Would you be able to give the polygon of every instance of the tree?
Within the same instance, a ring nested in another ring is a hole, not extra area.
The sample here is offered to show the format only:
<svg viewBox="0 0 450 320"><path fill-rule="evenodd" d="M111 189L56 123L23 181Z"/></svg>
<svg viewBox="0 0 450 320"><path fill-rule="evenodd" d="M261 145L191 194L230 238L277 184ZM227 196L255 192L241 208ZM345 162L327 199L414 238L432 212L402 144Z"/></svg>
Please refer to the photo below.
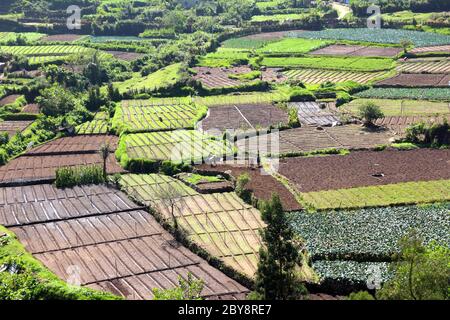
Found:
<svg viewBox="0 0 450 320"><path fill-rule="evenodd" d="M377 293L377 299L396 300L444 300L449 298L449 291L448 280L450 277L450 248L433 243L426 246L423 245L423 240L415 230L411 230L400 242L400 253L394 257L396 261L392 266L393 278L386 282L382 288Z"/></svg>
<svg viewBox="0 0 450 320"><path fill-rule="evenodd" d="M271 200L263 204L261 210L263 221L268 225L265 229L261 231L261 236L264 243L259 253L260 257L256 278L256 289L254 295L266 300L284 300L299 299L306 293L306 289L301 282L297 272L299 267L301 267L301 254L302 246L300 242L296 239L294 231L289 223L288 219L283 210L280 199L278 195L273 195Z"/></svg>
<svg viewBox="0 0 450 320"><path fill-rule="evenodd" d="M187 273L187 280L184 280L180 275L178 280L179 284L177 287L170 289L164 290L156 288L154 290L153 288L154 300L202 300L201 295L204 285L203 280L196 280L191 273Z"/></svg>
<svg viewBox="0 0 450 320"><path fill-rule="evenodd" d="M42 113L48 116L54 116L65 115L75 109L77 104L77 100L75 96L69 91L57 85L53 85L53 86L40 91L41 96L36 99L36 102L40 105Z"/></svg>
<svg viewBox="0 0 450 320"><path fill-rule="evenodd" d="M177 188L177 184L175 187L170 184L161 185L157 192L157 196L159 200L169 208L170 212L174 225L175 230L178 230L178 224L177 220L175 216L175 209L179 203L182 203L184 194L181 190Z"/></svg>
<svg viewBox="0 0 450 320"><path fill-rule="evenodd" d="M412 41L411 41L407 39L404 39L400 41L400 45L401 45L403 49L405 54L409 53L408 52L408 48L412 45L413 45Z"/></svg>
<svg viewBox="0 0 450 320"><path fill-rule="evenodd" d="M380 107L371 102L367 102L359 107L359 115L363 120L364 118L364 125L367 126L373 126L375 121L380 118L383 118L384 116L383 112L381 111Z"/></svg>
<svg viewBox="0 0 450 320"><path fill-rule="evenodd" d="M247 190L247 186L251 179L248 173L242 173L237 179L235 189L236 194L247 203L251 204L252 200L252 193L248 188Z"/></svg>
<svg viewBox="0 0 450 320"><path fill-rule="evenodd" d="M106 182L107 180L107 160L109 156L110 152L110 148L109 144L105 143L107 144L103 144L100 149L100 154L103 161L103 177Z"/></svg>

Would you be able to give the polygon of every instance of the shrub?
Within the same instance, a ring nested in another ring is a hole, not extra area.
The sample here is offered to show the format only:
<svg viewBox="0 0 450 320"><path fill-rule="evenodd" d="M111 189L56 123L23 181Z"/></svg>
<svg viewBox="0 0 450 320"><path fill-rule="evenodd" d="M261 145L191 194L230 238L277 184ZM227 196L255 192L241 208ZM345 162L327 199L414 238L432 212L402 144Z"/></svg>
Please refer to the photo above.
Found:
<svg viewBox="0 0 450 320"><path fill-rule="evenodd" d="M293 89L290 94L290 98L289 101L294 102L314 101L316 100L316 98L313 93L306 89L297 88L299 89Z"/></svg>
<svg viewBox="0 0 450 320"><path fill-rule="evenodd" d="M352 293L350 294L348 298L350 300L375 300L375 299L369 292L365 291L358 291L360 292Z"/></svg>
<svg viewBox="0 0 450 320"><path fill-rule="evenodd" d="M136 173L153 173L158 171L159 164L157 161L146 159L137 158L129 159L125 154L122 158L121 164L128 170L131 172Z"/></svg>
<svg viewBox="0 0 450 320"><path fill-rule="evenodd" d="M57 169L56 174L56 179L55 183L57 188L68 188L73 187L78 185L99 184L104 183L105 180L102 167L98 166L88 166L84 167L71 167L61 168Z"/></svg>
<svg viewBox="0 0 450 320"><path fill-rule="evenodd" d="M182 172L190 171L191 167L188 165L184 163L174 163L170 161L163 161L161 166L160 171L166 175L173 176Z"/></svg>
<svg viewBox="0 0 450 320"><path fill-rule="evenodd" d="M300 121L298 115L298 110L295 108L289 108L288 112L289 120L289 126L293 128L299 127L300 125Z"/></svg>
<svg viewBox="0 0 450 320"><path fill-rule="evenodd" d="M369 126L373 125L373 122L380 118L384 117L384 115L380 107L371 102L367 102L367 103L360 106L359 109L359 116L365 121L365 125Z"/></svg>
<svg viewBox="0 0 450 320"><path fill-rule="evenodd" d="M250 181L250 177L249 174L245 173L243 174L242 174L237 178L235 191L238 196L243 199L243 201L249 204L253 203L252 202L252 192L246 188L246 187Z"/></svg>
<svg viewBox="0 0 450 320"><path fill-rule="evenodd" d="M435 124L428 125L423 122L413 125L407 128L406 133L407 133L406 138L408 142L427 145L438 146L446 145L450 143L450 126L445 118L442 124L435 123Z"/></svg>

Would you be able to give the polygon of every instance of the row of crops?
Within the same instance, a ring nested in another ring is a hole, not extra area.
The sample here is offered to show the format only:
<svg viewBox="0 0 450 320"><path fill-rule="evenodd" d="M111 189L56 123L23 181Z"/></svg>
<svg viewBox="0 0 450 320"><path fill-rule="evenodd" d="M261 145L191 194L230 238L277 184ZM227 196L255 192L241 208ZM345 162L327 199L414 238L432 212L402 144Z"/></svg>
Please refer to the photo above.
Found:
<svg viewBox="0 0 450 320"><path fill-rule="evenodd" d="M126 159L143 159L156 162L163 161L194 163L200 163L213 155L221 158L224 155L234 155L234 147L226 140L219 140L215 137L192 130L178 130L172 131L131 134L122 136L119 149L117 155L121 160L122 164L127 162L122 157Z"/></svg>
<svg viewBox="0 0 450 320"><path fill-rule="evenodd" d="M438 180L440 181L411 182L377 186L333 190L303 193L302 196L304 203L319 210L334 209L357 208L368 207L430 203L442 201L450 201L450 180Z"/></svg>
<svg viewBox="0 0 450 320"><path fill-rule="evenodd" d="M81 46L65 45L54 45L50 46L0 46L0 51L16 55L35 56L52 56L63 55L78 54L83 53L92 52L93 50L89 48Z"/></svg>
<svg viewBox="0 0 450 320"><path fill-rule="evenodd" d="M450 88L371 88L371 89L358 93L354 96L361 98L367 98L390 99L402 99L431 100L450 101Z"/></svg>
<svg viewBox="0 0 450 320"><path fill-rule="evenodd" d="M207 114L207 107L190 104L162 105L153 105L151 101L141 100L134 100L132 101L122 101L122 104L116 110L112 123L113 128L118 132L147 132L180 129L193 129L197 122Z"/></svg>
<svg viewBox="0 0 450 320"><path fill-rule="evenodd" d="M354 81L363 84L379 79L385 75L385 72L363 72L341 71L337 71L318 69L292 69L283 73L289 78L299 80L305 83L316 84L320 84L329 81L336 83L341 82L350 81Z"/></svg>
<svg viewBox="0 0 450 320"><path fill-rule="evenodd" d="M392 260L392 255L399 251L398 241L414 228L427 244L435 241L444 246L450 246L450 226L449 205L431 205L422 207L415 206L366 209L355 211L321 212L312 214L304 212L290 213L291 223L300 237L304 239L315 270L321 278L323 285L334 290L342 290L350 288L363 289L367 290L367 285L373 276L380 277L382 282L389 277L388 265Z"/></svg>
<svg viewBox="0 0 450 320"><path fill-rule="evenodd" d="M153 175L125 175L120 182L122 189L141 203L151 206L165 219L172 224L174 215L178 225L186 234L189 239L215 257L219 258L228 266L250 277L254 275L257 266L258 256L258 248L262 245L258 230L264 226L258 210L245 203L234 193L210 194L199 194L179 181L169 177L151 174ZM168 189L172 195L175 189L179 199L173 208L163 199Z"/></svg>

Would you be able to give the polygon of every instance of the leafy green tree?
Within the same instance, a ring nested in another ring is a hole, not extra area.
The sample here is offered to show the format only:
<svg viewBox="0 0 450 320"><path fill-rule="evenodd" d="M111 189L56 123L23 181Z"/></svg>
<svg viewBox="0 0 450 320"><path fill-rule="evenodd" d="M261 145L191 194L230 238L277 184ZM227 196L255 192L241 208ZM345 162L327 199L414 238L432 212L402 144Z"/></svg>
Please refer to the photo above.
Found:
<svg viewBox="0 0 450 320"><path fill-rule="evenodd" d="M293 229L284 213L280 199L278 195L273 195L271 200L263 204L261 210L263 220L268 226L260 232L264 245L260 250L260 258L256 278L256 289L254 295L266 300L288 300L299 299L306 293L306 289L299 279L298 272L298 268L301 267L301 254L302 244L297 240Z"/></svg>
<svg viewBox="0 0 450 320"><path fill-rule="evenodd" d="M175 288L163 290L157 288L153 289L154 300L202 300L201 295L204 285L203 281L195 279L191 273L187 273L187 281L180 276L178 281L179 285Z"/></svg>
<svg viewBox="0 0 450 320"><path fill-rule="evenodd" d="M393 278L384 284L384 286L378 291L376 295L378 299L393 300L444 300L449 299L450 259L450 248L433 243L427 246L423 246L423 240L415 230L411 230L400 242L400 253L395 256L396 262L392 265Z"/></svg>
<svg viewBox="0 0 450 320"><path fill-rule="evenodd" d="M375 121L380 118L384 117L383 111L382 113L381 108L372 102L367 102L359 107L359 115L364 121L365 126L373 126Z"/></svg>
<svg viewBox="0 0 450 320"><path fill-rule="evenodd" d="M63 88L57 85L53 85L53 86L40 91L41 96L36 99L36 102L40 105L42 113L48 116L54 116L65 115L75 109L77 103L77 99L70 91Z"/></svg>

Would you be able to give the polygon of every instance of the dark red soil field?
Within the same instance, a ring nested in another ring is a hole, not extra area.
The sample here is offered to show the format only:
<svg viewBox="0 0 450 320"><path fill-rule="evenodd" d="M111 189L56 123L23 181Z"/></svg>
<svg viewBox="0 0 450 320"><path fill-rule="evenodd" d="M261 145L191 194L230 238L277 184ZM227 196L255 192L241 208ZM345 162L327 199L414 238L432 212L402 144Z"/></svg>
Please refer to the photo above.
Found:
<svg viewBox="0 0 450 320"><path fill-rule="evenodd" d="M270 175L264 175L261 173L261 169L253 169L241 166L219 165L215 167L212 167L208 165L202 165L197 167L198 170L202 171L222 173L225 172L230 171L232 176L236 179L242 174L248 173L251 179L248 185L248 189L252 191L256 198L263 200L269 200L273 192L277 193L280 197L285 211L297 211L301 209L300 205L296 200L294 196L286 187L273 177Z"/></svg>
<svg viewBox="0 0 450 320"><path fill-rule="evenodd" d="M450 74L410 74L402 73L394 77L377 82L377 86L402 87L447 87L450 80Z"/></svg>
<svg viewBox="0 0 450 320"><path fill-rule="evenodd" d="M21 156L0 167L0 185L28 182L46 181L55 179L56 171L58 168L67 167L76 167L94 165L103 166L103 160L99 154L79 154L75 155L69 154L63 155L33 156ZM126 171L117 163L114 155L112 153L107 160L107 170L108 174L122 173Z"/></svg>
<svg viewBox="0 0 450 320"><path fill-rule="evenodd" d="M299 30L284 31L272 32L268 32L260 33L243 37L243 39L260 40L265 40L269 41L273 40L277 40L281 39L285 37L290 33L292 32L294 33L303 32L303 30L297 29Z"/></svg>
<svg viewBox="0 0 450 320"><path fill-rule="evenodd" d="M312 52L309 54L318 55L333 55L370 57L393 57L399 54L402 50L401 48L387 47L372 47L353 45L331 45Z"/></svg>
<svg viewBox="0 0 450 320"><path fill-rule="evenodd" d="M4 121L0 122L0 132L7 132L9 136L11 136L15 135L18 131L21 132L23 131L33 123L33 121Z"/></svg>
<svg viewBox="0 0 450 320"><path fill-rule="evenodd" d="M427 124L442 123L446 118L449 123L450 121L450 116L433 116L429 117L423 116L390 116L386 117L377 120L376 125L385 127L391 130L397 134L405 134L408 127L414 124L423 122Z"/></svg>
<svg viewBox="0 0 450 320"><path fill-rule="evenodd" d="M66 137L55 140L34 148L27 152L27 156L48 155L53 154L57 154L61 155L66 154L96 153L101 149L102 145L109 144L110 152L114 152L116 150L119 138L115 136L107 135L79 135L81 136Z"/></svg>
<svg viewBox="0 0 450 320"><path fill-rule="evenodd" d="M115 58L120 59L126 61L133 61L141 58L145 55L144 54L131 52L113 51L106 51L106 53L113 55Z"/></svg>
<svg viewBox="0 0 450 320"><path fill-rule="evenodd" d="M10 95L5 97L0 100L0 106L4 106L8 104L14 103L20 96L21 95Z"/></svg>
<svg viewBox="0 0 450 320"><path fill-rule="evenodd" d="M248 290L219 271L210 266L202 259L178 243L148 212L140 210L121 192L102 186L86 186L69 189L59 190L50 185L41 185L16 188L0 188L0 223L12 226L11 231L15 232L19 239L31 253L47 267L62 279L68 279L76 266L79 272L81 285L111 292L129 299L152 299L152 288L168 289L177 285L179 276L186 277L188 272L205 281L205 286L201 296L210 299L243 299ZM114 207L115 201L120 202L122 206ZM17 208L29 208L22 211Z"/></svg>
<svg viewBox="0 0 450 320"><path fill-rule="evenodd" d="M288 116L286 112L275 106L270 104L261 104L257 105L236 105L218 106L209 109L209 115L201 123L201 128L206 131L216 129L222 132L228 129L239 130L246 130L258 128L267 128L272 125L275 126L281 123L286 124L288 123Z"/></svg>
<svg viewBox="0 0 450 320"><path fill-rule="evenodd" d="M412 49L410 52L411 53L417 54L431 52L442 52L446 53L450 52L450 45L442 45L444 46L439 46L421 47Z"/></svg>
<svg viewBox="0 0 450 320"><path fill-rule="evenodd" d="M60 34L58 35L50 35L45 37L41 39L41 41L46 42L73 42L78 40L85 36L81 35L71 34Z"/></svg>
<svg viewBox="0 0 450 320"><path fill-rule="evenodd" d="M359 151L353 152L346 156L335 155L320 157L305 157L284 159L280 160L280 173L294 183L300 192L306 192L379 185L413 181L426 181L446 179L450 179L450 150L424 149L404 151L387 150L378 152L372 151Z"/></svg>
<svg viewBox="0 0 450 320"><path fill-rule="evenodd" d="M241 67L223 68L197 67L193 68L197 74L193 76L193 80L197 80L202 83L204 87L209 88L214 88L229 87L238 86L243 84L246 82L236 79L232 79L228 76L233 75L239 75L248 73L252 71L249 67L245 66L239 66ZM278 69L267 68L265 71L262 71L262 80L270 82L281 82L286 80L285 76L278 72Z"/></svg>

